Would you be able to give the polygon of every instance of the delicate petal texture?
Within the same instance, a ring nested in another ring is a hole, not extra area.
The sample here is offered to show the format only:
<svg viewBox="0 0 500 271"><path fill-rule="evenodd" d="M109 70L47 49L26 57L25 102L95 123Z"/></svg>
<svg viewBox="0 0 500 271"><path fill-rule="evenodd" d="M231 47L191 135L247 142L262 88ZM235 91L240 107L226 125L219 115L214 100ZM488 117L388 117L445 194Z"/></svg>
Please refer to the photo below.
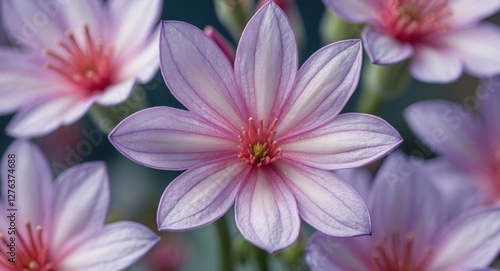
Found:
<svg viewBox="0 0 500 271"><path fill-rule="evenodd" d="M64 243L69 241L71 237L101 228L105 221L106 214L109 203L109 190L108 179L106 169L104 163L87 163L85 164L73 167L63 172L57 179L56 184L53 202L52 233L53 238L52 243L52 249L55 251L59 250Z"/></svg>
<svg viewBox="0 0 500 271"><path fill-rule="evenodd" d="M240 182L245 179L250 169L248 165L239 161L232 159L227 159L193 168L191 168L183 173L170 184L165 191L160 202L157 218L158 227L162 230L181 230L197 228L213 222L224 214L233 204Z"/></svg>
<svg viewBox="0 0 500 271"><path fill-rule="evenodd" d="M362 199L351 186L334 174L323 170L315 169L286 161L282 161L276 164L277 172L288 185L293 192L297 201L300 216L313 227L324 233L329 235L342 237L369 234L371 231L370 218L366 207Z"/></svg>
<svg viewBox="0 0 500 271"><path fill-rule="evenodd" d="M162 24L160 43L160 57L162 73L166 83L174 96L187 108L194 113L209 119L216 124L233 131L239 130L241 124L247 121L240 113L240 109L244 108L236 91L232 67L218 47L200 30L190 25L179 22L167 21Z"/></svg>
<svg viewBox="0 0 500 271"><path fill-rule="evenodd" d="M432 260L429 269L434 270L475 270L490 265L500 251L500 208L498 206L477 211L474 213L467 213L453 222L449 226L442 229L441 236L435 251L439 251Z"/></svg>
<svg viewBox="0 0 500 271"><path fill-rule="evenodd" d="M161 14L163 1L159 0L133 0L131 1L109 0L109 7L110 15L113 19L115 27L120 30L112 34L115 34L114 41L118 54L129 54L139 47L144 45L143 42L148 40L151 34L155 28Z"/></svg>
<svg viewBox="0 0 500 271"><path fill-rule="evenodd" d="M78 246L65 258L61 264L61 269L65 270L84 271L104 270L109 271L117 271L122 270L134 263L156 244L159 239L151 230L144 226L134 222L118 222L106 226L99 232L89 236L90 237Z"/></svg>
<svg viewBox="0 0 500 271"><path fill-rule="evenodd" d="M404 115L411 129L420 138L434 151L446 156L461 167L466 168L484 168L487 163L482 156L479 149L476 144L477 140L473 134L480 130L474 116L450 102L437 100L420 102L412 105L405 110Z"/></svg>
<svg viewBox="0 0 500 271"><path fill-rule="evenodd" d="M455 54L460 55L465 65L465 69L471 74L478 77L484 77L500 73L500 51L498 50L500 43L500 27L492 24L484 23L483 24L473 27L453 31L443 37L443 42L453 50Z"/></svg>
<svg viewBox="0 0 500 271"><path fill-rule="evenodd" d="M292 93L283 110L282 117L279 118L278 127L278 136L280 136L293 128L295 130L287 134L288 135L299 133L312 129L324 124L336 116L342 109L356 88L361 68L362 48L359 40L348 40L335 43L324 47L311 56L304 64L299 71L297 76L295 88Z"/></svg>
<svg viewBox="0 0 500 271"><path fill-rule="evenodd" d="M336 238L317 232L310 238L306 253L306 260L309 266L312 271L350 270L351 271L363 271L370 270L371 266L371 262L366 262L365 254L369 248L369 244L365 247L359 246L357 240L365 240L372 237L361 236L354 238Z"/></svg>
<svg viewBox="0 0 500 271"><path fill-rule="evenodd" d="M496 13L500 8L500 0L478 0L474 1L466 0L452 0L448 2L452 11L452 16L451 18L453 25L465 25L477 22Z"/></svg>
<svg viewBox="0 0 500 271"><path fill-rule="evenodd" d="M362 23L370 21L374 18L377 6L376 1L370 0L351 0L347 1L329 0L323 0L323 3L341 17L346 20L355 23Z"/></svg>
<svg viewBox="0 0 500 271"><path fill-rule="evenodd" d="M338 115L334 120L324 126L282 141L280 145L283 151L283 156L296 161L315 167L329 170L362 166L388 153L398 146L402 141L397 131L385 121L377 117L370 115L354 113Z"/></svg>
<svg viewBox="0 0 500 271"><path fill-rule="evenodd" d="M50 214L49 203L52 198L52 173L47 161L37 146L29 142L19 141L15 141L6 151L2 158L1 171L1 175L2 185L1 189L2 193L2 201L7 204L9 185L8 180L15 180L15 186L14 190L16 194L15 207L19 210L17 219L18 223L22 223L28 219L35 225L43 225L49 218ZM7 157L11 154L15 155L14 159ZM13 163L13 167L8 166Z"/></svg>
<svg viewBox="0 0 500 271"><path fill-rule="evenodd" d="M280 109L282 104L286 99L294 81L298 65L297 46L292 28L284 12L275 4L271 1L269 5L265 5L248 23L243 33L238 46L235 63L235 75L238 84L241 88L249 109L250 116L259 119L270 120Z"/></svg>
<svg viewBox="0 0 500 271"><path fill-rule="evenodd" d="M104 91L102 95L97 99L97 103L104 106L110 106L118 104L124 102L129 96L132 90L135 83L135 78L131 78L133 79L126 80L116 84L108 86Z"/></svg>
<svg viewBox="0 0 500 271"><path fill-rule="evenodd" d="M72 96L66 95L64 96L56 97L52 97L52 99L47 99L26 106L17 114L15 116L6 128L8 134L12 136L21 138L45 135L54 130L59 126L72 123L84 115L93 102L94 101L73 95Z"/></svg>
<svg viewBox="0 0 500 271"><path fill-rule="evenodd" d="M367 26L363 31L362 36L365 48L370 59L372 63L384 65L393 64L399 62L408 58L413 55L413 46L410 44L401 42L386 34L381 32L372 26Z"/></svg>
<svg viewBox="0 0 500 271"><path fill-rule="evenodd" d="M246 239L255 245L271 253L289 246L297 239L300 227L300 221L294 196L285 183L273 171L266 168L252 170L249 178L241 186L236 201L235 209L236 221L239 230Z"/></svg>
<svg viewBox="0 0 500 271"><path fill-rule="evenodd" d="M126 119L112 131L109 137L112 143L119 151L130 159L146 166L161 169L179 170L188 168L206 161L211 161L219 157L226 157L230 156L236 158L238 152L236 140L206 122L191 112L167 107L154 107L135 113Z"/></svg>
<svg viewBox="0 0 500 271"><path fill-rule="evenodd" d="M424 45L423 45L415 49L415 55L411 63L410 70L412 75L419 80L432 83L448 83L457 80L461 74L463 68L459 56L448 51L439 50L439 49Z"/></svg>

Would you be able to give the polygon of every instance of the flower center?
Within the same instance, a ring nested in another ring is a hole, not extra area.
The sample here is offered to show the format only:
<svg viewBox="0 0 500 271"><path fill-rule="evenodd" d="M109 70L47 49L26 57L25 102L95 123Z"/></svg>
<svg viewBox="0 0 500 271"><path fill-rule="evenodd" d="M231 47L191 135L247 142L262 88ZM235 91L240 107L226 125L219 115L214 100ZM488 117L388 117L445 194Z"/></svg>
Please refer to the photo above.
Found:
<svg viewBox="0 0 500 271"><path fill-rule="evenodd" d="M425 249L423 256L419 259L412 259L413 248L414 244L414 234L411 232L407 232L403 239L400 233L400 230L397 228L392 231L390 235L384 233L380 243L374 247L375 249L372 256L374 269L376 271L423 271L433 251L433 247L429 245Z"/></svg>
<svg viewBox="0 0 500 271"><path fill-rule="evenodd" d="M258 166L264 166L277 160L282 156L281 149L277 147L277 141L273 139L276 133L273 129L277 122L277 118L272 122L266 132L264 132L264 125L263 120L259 120L259 125L257 129L255 129L253 118L249 117L248 129L242 126L242 134L238 137L241 143L238 147L239 153L238 158L240 158L243 162Z"/></svg>
<svg viewBox="0 0 500 271"><path fill-rule="evenodd" d="M0 251L4 257L0 257L0 264L1 270L12 271L55 271L54 265L48 257L48 250L43 241L42 232L43 230L41 226L37 226L33 232L30 221L25 221L26 232L24 233L28 236L22 235L20 231L9 229L9 236L0 233L0 240L2 244Z"/></svg>
<svg viewBox="0 0 500 271"><path fill-rule="evenodd" d="M428 35L437 31L445 30L449 28L446 19L452 14L448 4L448 0L389 0L386 9L380 12L380 22L383 30L400 41L409 42L417 42L422 40Z"/></svg>
<svg viewBox="0 0 500 271"><path fill-rule="evenodd" d="M43 54L49 59L44 65L45 68L55 71L67 79L88 90L90 95L97 91L102 91L114 81L113 76L114 78L111 60L113 53L113 46L103 47L102 40L93 38L87 25L84 25L84 29L85 39L84 44L79 44L72 32L66 32L67 42L61 41L56 41L57 46L61 48L61 54L48 49L43 49Z"/></svg>

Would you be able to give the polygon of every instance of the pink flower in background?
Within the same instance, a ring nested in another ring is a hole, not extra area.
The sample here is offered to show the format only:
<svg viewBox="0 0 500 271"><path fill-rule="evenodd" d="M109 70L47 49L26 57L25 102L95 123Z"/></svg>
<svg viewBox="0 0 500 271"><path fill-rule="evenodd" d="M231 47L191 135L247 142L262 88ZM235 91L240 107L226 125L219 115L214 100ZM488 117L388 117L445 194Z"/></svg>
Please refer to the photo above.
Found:
<svg viewBox="0 0 500 271"><path fill-rule="evenodd" d="M29 142L15 141L4 154L1 166L2 172L2 200L0 204L3 219L0 220L0 239L2 243L0 262L0 270L69 270L122 270L131 265L155 245L159 238L149 228L134 222L118 222L104 226L109 200L109 190L107 173L104 163L89 163L76 166L64 172L53 182L49 166L39 149ZM12 242L16 245L15 263L8 261L10 248L6 246ZM15 236L10 229L12 219L4 219L13 213L16 229ZM15 202L10 195L15 194Z"/></svg>
<svg viewBox="0 0 500 271"><path fill-rule="evenodd" d="M189 111L166 107L149 108L132 115L117 126L110 136L112 144L128 158L145 166L166 170L186 170L167 187L160 202L157 219L159 229L175 231L194 229L211 223L222 216L235 203L236 223L243 236L252 243L272 253L291 245L298 236L301 218L317 229L330 235L350 236L370 233L370 221L365 205L356 192L340 178L328 170L361 166L382 157L400 144L401 138L395 129L378 117L353 113L338 115L357 86L361 65L362 49L359 41L351 40L328 45L311 56L298 71L297 47L291 26L284 13L272 1L255 14L244 31L237 49L234 68L215 43L197 28L181 22L167 21L163 23L160 42L161 69L165 80L172 93Z"/></svg>
<svg viewBox="0 0 500 271"><path fill-rule="evenodd" d="M473 112L449 101L439 100L425 101L414 104L407 108L405 112L405 117L414 133L426 143L431 149L450 161L457 171L466 175L477 187L482 194L486 204L496 203L500 202L500 112L499 108L500 102L500 76L484 82L477 91L477 97L470 101L480 104L477 112Z"/></svg>
<svg viewBox="0 0 500 271"><path fill-rule="evenodd" d="M464 206L464 201L474 202L473 193L467 196L464 189L457 189L453 175L448 168L441 167L442 163L436 164L432 161L420 166L414 166L400 154L392 154L386 160L377 174L372 188L369 188L370 180L362 177L352 182L366 201L372 217L372 235L348 238L336 238L317 233L311 238L306 254L306 259L312 271L324 271L337 270L360 271L371 270L378 271L401 270L425 271L492 270L487 268L500 251L500 207L480 208L470 208L475 205Z"/></svg>
<svg viewBox="0 0 500 271"><path fill-rule="evenodd" d="M385 65L395 63L412 57L410 69L412 75L419 80L427 82L440 83L446 83L458 79L464 69L469 73L478 77L485 77L500 73L500 28L490 23L480 23L481 20L497 12L500 7L500 1L494 0L362 0L340 1L336 0L323 0L325 5L345 20L356 23L368 23L362 34L363 41L367 52L373 63Z"/></svg>
<svg viewBox="0 0 500 271"><path fill-rule="evenodd" d="M161 12L162 0L138 0L130 1L112 0L105 4L102 0L79 1L39 1L19 0L17 1L2 1L2 21L10 36L20 44L21 48L0 48L0 114L7 114L18 111L7 128L7 134L16 137L37 137L49 133L62 125L70 124L78 120L94 102L105 106L119 104L127 98L135 82L148 82L158 69L158 32L155 28Z"/></svg>

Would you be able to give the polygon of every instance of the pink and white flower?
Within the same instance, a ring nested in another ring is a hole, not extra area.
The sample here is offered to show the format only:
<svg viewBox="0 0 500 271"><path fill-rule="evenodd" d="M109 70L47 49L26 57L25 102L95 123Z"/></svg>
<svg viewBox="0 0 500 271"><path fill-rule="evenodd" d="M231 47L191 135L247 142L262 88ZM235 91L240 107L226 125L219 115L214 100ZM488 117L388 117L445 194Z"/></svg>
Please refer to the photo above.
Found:
<svg viewBox="0 0 500 271"><path fill-rule="evenodd" d="M175 231L193 229L209 224L222 216L235 203L236 223L243 236L252 243L270 252L282 249L292 244L299 234L300 218L316 228L330 235L350 236L370 233L370 220L364 203L355 191L340 178L328 170L361 166L377 159L394 149L402 141L397 131L379 117L362 114L339 114L357 86L361 67L362 47L358 40L343 41L326 46L310 57L298 71L297 47L292 28L283 11L271 1L256 13L246 26L237 49L234 68L214 42L198 29L186 23L171 21L162 22L160 45L161 69L166 83L173 94L189 111L166 107L149 108L132 115L117 126L110 136L112 144L128 158L145 166L166 170L186 170L166 188L159 205L157 222L160 229Z"/></svg>
<svg viewBox="0 0 500 271"><path fill-rule="evenodd" d="M0 48L0 114L17 113L7 128L7 134L16 137L37 137L47 134L61 126L73 123L84 115L91 105L95 103L105 106L114 105L124 101L128 97L135 82L145 83L149 81L158 69L158 42L159 30L156 26L162 9L162 0L136 0L130 1L112 0L105 3L101 0L77 1L38 1L20 0L18 1L2 1L2 21L9 35L19 44L21 48Z"/></svg>
<svg viewBox="0 0 500 271"><path fill-rule="evenodd" d="M362 34L363 41L367 52L373 63L385 65L394 63L411 58L410 70L412 75L419 80L427 82L444 83L453 81L459 78L463 70L477 77L486 77L500 73L500 28L490 23L480 23L481 20L497 12L500 7L500 0L481 0L477 1L465 0L352 0L348 1L328 0L323 0L326 6L347 21L367 24Z"/></svg>
<svg viewBox="0 0 500 271"><path fill-rule="evenodd" d="M54 270L69 271L92 270L122 270L136 261L155 245L159 238L148 228L137 223L125 221L104 225L109 201L109 188L107 172L104 164L99 162L88 163L73 167L60 174L54 182L48 163L38 148L31 143L17 140L7 150L3 157L1 166L2 174L2 200L0 204L2 215L0 222L0 237L1 245L0 269L8 271L27 270L49 271ZM12 242L15 247L15 255L7 254L11 250ZM11 229L15 223L15 235ZM14 256L13 262L8 260ZM4 219L8 216L15 218Z"/></svg>
<svg viewBox="0 0 500 271"><path fill-rule="evenodd" d="M476 200L473 195L466 196L466 185L457 190L455 179L451 178L454 174L440 161L436 164L432 161L419 166L412 165L402 154L391 154L386 160L377 174L372 187L368 188L371 180L356 173L359 178L351 184L357 187L367 203L372 217L372 235L349 238L339 238L327 236L317 232L311 239L306 252L306 259L312 271L324 271L337 270L360 271L371 270L376 271L403 270L422 271L493 270L488 268L500 251L500 207L473 208L475 204L464 204L467 200L472 203Z"/></svg>
<svg viewBox="0 0 500 271"><path fill-rule="evenodd" d="M471 96L468 104L474 103L478 108L477 112L472 112L471 108L466 109L462 106L449 101L439 100L424 101L412 105L405 110L405 117L410 127L416 135L434 151L440 154L452 164L457 171L468 176L469 180L473 182L483 196L485 204L500 203L500 112L499 108L500 100L500 76L492 79L484 81L476 92L478 97Z"/></svg>

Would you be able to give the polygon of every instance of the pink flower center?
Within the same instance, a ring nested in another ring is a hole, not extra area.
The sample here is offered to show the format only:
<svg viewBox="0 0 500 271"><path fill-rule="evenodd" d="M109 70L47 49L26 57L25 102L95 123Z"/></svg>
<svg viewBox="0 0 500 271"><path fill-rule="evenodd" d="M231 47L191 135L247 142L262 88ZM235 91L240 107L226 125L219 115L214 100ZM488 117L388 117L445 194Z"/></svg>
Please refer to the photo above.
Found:
<svg viewBox="0 0 500 271"><path fill-rule="evenodd" d="M414 240L414 234L411 232L407 232L403 239L398 228L393 230L389 236L385 233L383 234L381 242L376 246L372 256L374 269L376 271L423 271L433 251L433 246L427 246L423 255L420 259L412 259Z"/></svg>
<svg viewBox="0 0 500 271"><path fill-rule="evenodd" d="M31 223L26 220L25 225L26 229L25 234L27 235L23 235L18 231L14 230L15 234L10 234L13 232L9 232L9 236L6 236L0 233L0 240L3 244L0 250L3 256L0 259L0 264L1 270L12 271L51 271L55 270L53 262L51 262L48 256L48 250L43 241L42 232L43 230L41 226L37 226L34 231L31 227ZM14 251L15 254L9 253Z"/></svg>
<svg viewBox="0 0 500 271"><path fill-rule="evenodd" d="M249 118L248 129L242 126L242 134L238 137L241 143L238 147L239 153L238 158L240 158L243 162L258 166L264 166L277 160L282 156L281 149L277 147L277 141L273 139L276 133L273 129L277 123L277 119L274 120L265 133L264 128L263 120L259 120L259 127L255 130L254 122L252 117Z"/></svg>
<svg viewBox="0 0 500 271"><path fill-rule="evenodd" d="M388 2L385 10L380 11L379 17L382 30L401 41L408 42L416 42L420 41L430 34L438 31L447 30L449 27L445 20L452 14L451 10L448 6L448 0L387 0Z"/></svg>
<svg viewBox="0 0 500 271"><path fill-rule="evenodd" d="M112 64L113 46L103 47L102 40L93 38L87 25L84 25L84 29L85 39L84 44L79 44L72 32L66 32L67 43L59 40L55 42L61 49L61 53L57 53L48 49L43 50L44 55L49 59L44 65L44 67L58 73L69 80L89 91L90 96L96 91L102 91L114 82L114 77Z"/></svg>

